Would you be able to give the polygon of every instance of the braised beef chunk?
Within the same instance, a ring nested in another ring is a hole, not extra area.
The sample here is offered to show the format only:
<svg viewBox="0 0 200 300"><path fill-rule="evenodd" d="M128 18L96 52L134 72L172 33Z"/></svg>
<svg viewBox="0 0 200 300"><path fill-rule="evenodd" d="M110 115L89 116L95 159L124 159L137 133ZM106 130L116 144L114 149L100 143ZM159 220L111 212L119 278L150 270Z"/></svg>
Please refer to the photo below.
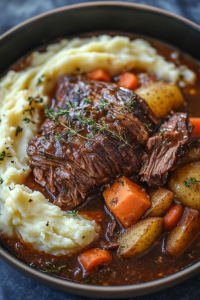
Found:
<svg viewBox="0 0 200 300"><path fill-rule="evenodd" d="M140 172L141 180L147 182L149 186L161 186L166 182L169 172L173 170L177 165L183 156L187 155L189 149L189 145L188 141L192 130L192 126L188 122L186 113L176 113L171 116L160 128L158 132L148 139L147 146L149 155L146 159L146 161L143 165Z"/></svg>
<svg viewBox="0 0 200 300"><path fill-rule="evenodd" d="M30 142L27 152L30 157L30 164L36 181L47 188L55 197L54 204L61 206L66 209L71 209L84 200L89 190L97 186L102 186L118 175L123 173L125 176L138 175L142 165L141 157L144 153L145 146L150 136L153 132L158 122L156 118L151 111L145 101L132 91L121 88L114 84L88 80L86 77L78 76L64 76L59 81L55 98L52 102L54 112L61 112L61 108L64 110L69 109L69 102L72 107L67 118L65 113L60 113L58 121L47 118L39 130L39 134L34 136ZM75 130L78 134L73 134ZM91 125L95 122L95 126Z"/></svg>

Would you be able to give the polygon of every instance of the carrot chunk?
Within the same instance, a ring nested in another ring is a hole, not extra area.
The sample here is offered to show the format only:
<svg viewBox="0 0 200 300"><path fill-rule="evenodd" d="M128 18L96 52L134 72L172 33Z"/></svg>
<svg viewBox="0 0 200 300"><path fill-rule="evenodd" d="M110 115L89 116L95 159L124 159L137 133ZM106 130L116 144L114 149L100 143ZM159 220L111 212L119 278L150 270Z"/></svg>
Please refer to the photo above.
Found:
<svg viewBox="0 0 200 300"><path fill-rule="evenodd" d="M190 123L194 126L193 133L192 131L192 136L200 136L200 118L189 118Z"/></svg>
<svg viewBox="0 0 200 300"><path fill-rule="evenodd" d="M170 207L167 212L165 216L164 217L164 231L167 231L171 229L176 226L178 222L182 215L183 211L183 206L180 204L176 204L178 205L172 206Z"/></svg>
<svg viewBox="0 0 200 300"><path fill-rule="evenodd" d="M119 77L118 85L125 88L129 89L134 90L138 87L138 81L137 77L133 73L128 72L121 74Z"/></svg>
<svg viewBox="0 0 200 300"><path fill-rule="evenodd" d="M112 255L108 251L97 248L92 248L94 249L90 249L80 255L79 260L82 265L87 272L92 272L96 270L97 270L99 265L106 265L110 263L112 259Z"/></svg>
<svg viewBox="0 0 200 300"><path fill-rule="evenodd" d="M99 68L97 69L96 69L91 72L87 75L91 80L103 81L110 82L111 80L111 78L108 72L103 69Z"/></svg>
<svg viewBox="0 0 200 300"><path fill-rule="evenodd" d="M137 222L148 208L151 205L150 198L146 193L146 191L140 186L130 180L124 176L120 177L112 186L103 192L103 196L107 205L109 208L122 224L125 228L129 227Z"/></svg>

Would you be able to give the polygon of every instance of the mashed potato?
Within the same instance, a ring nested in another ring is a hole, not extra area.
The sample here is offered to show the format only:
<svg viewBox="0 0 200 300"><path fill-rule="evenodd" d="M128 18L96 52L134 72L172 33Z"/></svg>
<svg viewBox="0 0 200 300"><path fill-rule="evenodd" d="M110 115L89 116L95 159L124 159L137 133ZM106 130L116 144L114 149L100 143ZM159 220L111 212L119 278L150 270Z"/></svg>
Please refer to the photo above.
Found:
<svg viewBox="0 0 200 300"><path fill-rule="evenodd" d="M9 71L5 77L0 80L0 137L0 229L10 236L16 234L22 237L24 241L32 243L35 248L57 255L66 254L76 251L93 241L98 234L98 227L94 221L85 220L81 216L74 218L61 211L59 207L52 205L40 192L32 191L23 185L25 179L31 171L28 165L28 157L26 151L29 141L37 131L40 119L40 112L47 100L47 94L54 84L56 79L62 75L67 74L87 72L99 67L103 68L109 72L112 76L136 67L145 70L153 72L158 78L176 82L183 73L186 81L193 81L195 76L192 71L185 69L179 69L172 63L167 62L163 57L159 56L154 48L144 40L138 39L131 42L128 37L112 37L103 35L98 37L79 39L65 40L47 47L47 51L43 53L33 52L30 66L26 70L19 72ZM28 97L35 98L30 106ZM31 105L35 110L30 111Z"/></svg>

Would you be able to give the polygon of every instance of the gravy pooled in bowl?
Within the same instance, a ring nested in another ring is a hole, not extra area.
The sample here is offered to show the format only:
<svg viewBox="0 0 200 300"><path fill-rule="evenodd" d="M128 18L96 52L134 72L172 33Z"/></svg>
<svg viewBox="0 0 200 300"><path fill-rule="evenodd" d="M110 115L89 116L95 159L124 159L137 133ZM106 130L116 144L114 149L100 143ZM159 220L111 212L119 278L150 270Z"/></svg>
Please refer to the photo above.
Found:
<svg viewBox="0 0 200 300"><path fill-rule="evenodd" d="M43 272L78 282L100 285L124 285L149 281L164 277L183 269L199 260L198 251L200 224L198 207L193 205L192 198L200 187L200 174L198 166L200 158L199 129L199 111L195 105L199 94L199 64L190 58L154 41L150 44L142 39L131 40L127 37L102 35L98 37L66 40L48 46L45 52L34 52L20 71L17 64L1 81L0 105L1 109L0 169L1 211L0 219L1 239L20 259ZM183 201L177 186L180 181L188 192L187 199Z"/></svg>

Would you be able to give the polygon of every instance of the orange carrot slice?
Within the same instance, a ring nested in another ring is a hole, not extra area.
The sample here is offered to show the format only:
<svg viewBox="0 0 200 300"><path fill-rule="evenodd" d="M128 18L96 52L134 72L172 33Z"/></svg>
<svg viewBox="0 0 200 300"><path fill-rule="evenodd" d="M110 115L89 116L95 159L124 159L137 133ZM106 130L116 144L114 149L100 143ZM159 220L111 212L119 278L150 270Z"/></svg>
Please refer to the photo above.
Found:
<svg viewBox="0 0 200 300"><path fill-rule="evenodd" d="M111 80L111 78L108 72L103 69L99 68L97 69L96 69L91 72L87 75L91 80L103 81L110 82Z"/></svg>
<svg viewBox="0 0 200 300"><path fill-rule="evenodd" d="M138 84L138 80L136 76L136 75L132 74L134 73L127 72L122 74L119 77L118 85L125 88L129 89L134 90L137 88L139 83Z"/></svg>
<svg viewBox="0 0 200 300"><path fill-rule="evenodd" d="M120 177L112 186L103 192L103 196L108 207L123 225L126 228L136 223L141 217L151 204L150 199L145 190L140 186L130 180L124 176Z"/></svg>
<svg viewBox="0 0 200 300"><path fill-rule="evenodd" d="M112 255L107 250L103 250L98 248L92 248L94 249L90 249L80 255L79 260L82 265L87 272L92 272L96 270L97 270L99 265L106 265L110 263L112 259Z"/></svg>

